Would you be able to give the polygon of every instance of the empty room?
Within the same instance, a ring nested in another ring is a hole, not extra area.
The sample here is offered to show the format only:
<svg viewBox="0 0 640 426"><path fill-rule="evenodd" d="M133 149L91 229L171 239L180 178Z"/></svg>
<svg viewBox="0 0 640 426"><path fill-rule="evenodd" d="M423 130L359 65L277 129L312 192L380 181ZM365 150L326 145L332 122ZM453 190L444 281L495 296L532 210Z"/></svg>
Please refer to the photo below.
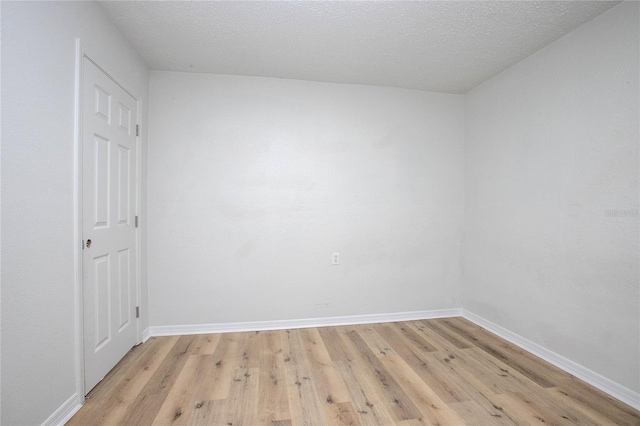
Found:
<svg viewBox="0 0 640 426"><path fill-rule="evenodd" d="M640 231L639 224L640 66L639 1L476 1L262 1L1 1L1 189L0 424L5 425L339 425L415 425L640 424Z"/></svg>

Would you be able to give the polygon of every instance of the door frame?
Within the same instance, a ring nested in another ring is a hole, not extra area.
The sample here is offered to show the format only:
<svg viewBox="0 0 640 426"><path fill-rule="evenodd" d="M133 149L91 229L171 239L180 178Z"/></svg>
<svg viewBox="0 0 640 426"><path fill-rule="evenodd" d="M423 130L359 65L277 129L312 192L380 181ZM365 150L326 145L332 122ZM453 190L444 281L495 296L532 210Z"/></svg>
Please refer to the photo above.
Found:
<svg viewBox="0 0 640 426"><path fill-rule="evenodd" d="M85 58L94 64L135 100L137 112L137 119L135 124L139 126L142 120L141 102L140 97L133 94L122 85L93 59L93 55L83 50L81 40L76 37L75 48L75 83L74 106L74 166L73 179L74 223L73 242L74 264L74 301L76 372L76 394L80 405L84 404L87 391L85 387L84 330L84 291L82 242L83 232L83 153L82 122L83 106L82 102L83 88L83 63ZM137 157L135 164L135 215L140 217L141 211L141 175L142 155L140 131L136 138L135 147ZM137 226L135 230L135 245L136 249L135 258L136 270L134 286L135 290L136 306L141 306L141 227ZM142 343L142 316L136 320L136 344Z"/></svg>

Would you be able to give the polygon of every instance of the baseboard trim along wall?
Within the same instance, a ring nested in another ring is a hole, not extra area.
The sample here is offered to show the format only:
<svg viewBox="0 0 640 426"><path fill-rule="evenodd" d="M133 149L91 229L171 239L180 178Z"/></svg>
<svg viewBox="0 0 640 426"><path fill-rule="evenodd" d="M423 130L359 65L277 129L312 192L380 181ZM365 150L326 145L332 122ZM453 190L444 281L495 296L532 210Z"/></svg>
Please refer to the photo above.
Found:
<svg viewBox="0 0 640 426"><path fill-rule="evenodd" d="M376 323L402 321L442 318L462 316L462 310L456 308L438 310L377 314L316 318L284 320L224 323L166 326L151 326L143 332L143 342L151 337L162 336L220 333L276 330L306 328Z"/></svg>
<svg viewBox="0 0 640 426"><path fill-rule="evenodd" d="M483 318L466 310L462 310L462 317L489 331L548 362L581 380L588 383L611 396L627 404L636 409L640 410L640 394L633 391L579 364L553 352L546 348Z"/></svg>
<svg viewBox="0 0 640 426"><path fill-rule="evenodd" d="M82 407L82 403L81 405L82 398L76 393L72 396L64 403L47 419L42 423L42 426L59 426L65 425L66 422L70 420L73 415Z"/></svg>

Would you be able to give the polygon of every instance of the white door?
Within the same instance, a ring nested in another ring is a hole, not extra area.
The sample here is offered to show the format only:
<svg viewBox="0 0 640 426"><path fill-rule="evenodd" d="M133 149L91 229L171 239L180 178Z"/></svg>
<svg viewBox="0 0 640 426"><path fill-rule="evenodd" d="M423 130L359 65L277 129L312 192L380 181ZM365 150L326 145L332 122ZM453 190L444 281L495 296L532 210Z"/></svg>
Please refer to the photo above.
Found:
<svg viewBox="0 0 640 426"><path fill-rule="evenodd" d="M85 56L83 60L82 131L83 268L85 393L91 390L105 375L137 342L136 294L136 231L135 227L136 187L136 139L137 101Z"/></svg>

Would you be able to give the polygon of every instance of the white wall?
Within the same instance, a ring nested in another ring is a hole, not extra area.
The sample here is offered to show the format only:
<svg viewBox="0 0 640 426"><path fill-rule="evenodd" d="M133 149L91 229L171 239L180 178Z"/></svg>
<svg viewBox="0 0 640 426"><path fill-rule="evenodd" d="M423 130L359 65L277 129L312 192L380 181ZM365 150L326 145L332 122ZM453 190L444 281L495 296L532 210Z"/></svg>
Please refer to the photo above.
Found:
<svg viewBox="0 0 640 426"><path fill-rule="evenodd" d="M640 392L640 328L638 193L639 95L638 2L622 3L466 95L466 198L465 221L464 308L578 363L634 391Z"/></svg>
<svg viewBox="0 0 640 426"><path fill-rule="evenodd" d="M406 90L264 78L204 75L153 71L151 77L149 171L149 240L150 323L155 326L273 320L384 313L459 307L463 203L463 97ZM341 265L331 266L331 253L341 252Z"/></svg>
<svg viewBox="0 0 640 426"><path fill-rule="evenodd" d="M81 37L86 52L143 100L144 118L148 93L148 70L95 4L82 2L3 2L1 22L2 50L2 255L2 323L1 384L2 416L0 423L8 425L41 424L76 393L76 339L74 309L74 239L74 117L75 37Z"/></svg>

